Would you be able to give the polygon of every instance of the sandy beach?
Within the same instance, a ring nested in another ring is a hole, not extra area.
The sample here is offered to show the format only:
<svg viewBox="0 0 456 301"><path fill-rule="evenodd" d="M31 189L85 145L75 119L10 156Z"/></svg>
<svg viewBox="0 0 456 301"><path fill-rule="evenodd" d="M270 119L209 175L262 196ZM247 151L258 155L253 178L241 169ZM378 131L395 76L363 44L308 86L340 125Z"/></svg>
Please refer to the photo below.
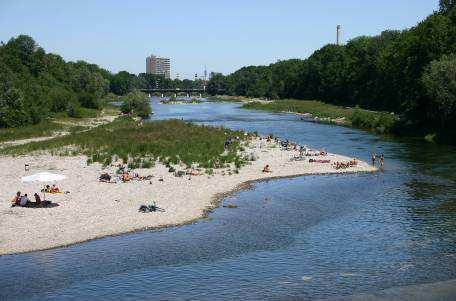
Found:
<svg viewBox="0 0 456 301"><path fill-rule="evenodd" d="M297 155L298 151L282 150L275 142L267 142L266 139L254 138L245 148L245 154L253 154L258 158L240 169L239 173L234 173L234 168L216 169L213 175L207 175L177 177L163 165L157 162L155 166L149 169L137 169L136 172L143 176L152 175L151 180L110 183L99 182L98 177L103 172L115 173L117 167L111 166L104 169L98 164L87 165L85 156L69 157L52 156L48 154L40 154L16 157L0 157L0 241L0 255L32 251L65 246L105 236L188 223L203 217L208 210L216 207L221 196L234 190L249 182L276 177L288 177L310 174L373 172L377 169L362 161L355 167L337 170L327 163L309 163L308 158L336 161L348 161L353 159L331 153L326 156L309 157L301 161L291 161L292 157ZM37 208L11 207L11 199L18 190L31 196L43 187L41 183L22 183L20 177L46 171L66 175L66 179L58 183L62 191L70 191L66 194L45 195L47 199L59 205L51 208ZM166 212L139 213L138 209L141 204L149 204L153 201ZM270 165L272 172L263 174L262 170L266 163ZM25 171L24 164L30 164L30 169ZM184 167L176 166L176 170L184 170Z"/></svg>

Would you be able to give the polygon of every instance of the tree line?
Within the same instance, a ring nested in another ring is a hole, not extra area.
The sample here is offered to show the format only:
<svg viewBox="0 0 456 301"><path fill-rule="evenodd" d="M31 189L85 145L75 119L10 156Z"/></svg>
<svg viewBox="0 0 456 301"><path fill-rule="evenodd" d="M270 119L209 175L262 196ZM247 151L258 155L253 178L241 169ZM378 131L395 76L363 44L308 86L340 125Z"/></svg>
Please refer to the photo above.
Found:
<svg viewBox="0 0 456 301"><path fill-rule="evenodd" d="M329 44L316 51L307 59L294 59L279 61L268 66L252 66L244 67L227 76L217 74L212 77L208 85L208 92L212 94L223 94L276 99L315 99L334 104L346 106L359 106L367 109L387 111L397 113L401 118L395 130L405 133L419 129L424 133L436 132L444 136L456 137L456 12L454 0L440 0L440 8L414 27L403 31L387 30L376 36L363 36L352 39L344 45Z"/></svg>
<svg viewBox="0 0 456 301"><path fill-rule="evenodd" d="M190 88L202 86L199 81L172 79L166 79L162 76L141 73L137 75L122 71L114 74L96 65L84 61L66 62L60 55L48 53L35 42L33 38L26 35L20 35L0 44L0 128L11 127L19 127L31 124L36 124L49 117L64 113L72 117L80 117L82 109L100 109L102 98L110 98L109 92L118 95L129 95L123 98L132 98L126 107L133 111L141 109L142 112L147 112L137 99L141 98L134 90L152 88Z"/></svg>

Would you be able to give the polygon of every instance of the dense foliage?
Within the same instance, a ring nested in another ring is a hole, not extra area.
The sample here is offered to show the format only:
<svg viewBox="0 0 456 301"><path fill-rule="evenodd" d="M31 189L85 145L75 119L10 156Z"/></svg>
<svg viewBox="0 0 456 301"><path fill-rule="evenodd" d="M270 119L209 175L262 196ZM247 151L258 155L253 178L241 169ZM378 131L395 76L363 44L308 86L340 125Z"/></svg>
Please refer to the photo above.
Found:
<svg viewBox="0 0 456 301"><path fill-rule="evenodd" d="M318 99L328 103L346 106L358 106L368 109L396 112L401 116L400 128L404 131L408 129L416 134L418 129L424 134L434 132L442 133L444 129L456 127L456 108L453 101L455 93L451 81L454 77L454 55L456 51L456 17L455 0L440 0L440 9L414 27L403 31L384 31L380 35L372 37L362 36L349 41L346 45L327 45L316 51L306 60L294 59L282 61L266 66L253 66L245 67L227 76L218 75L209 82L208 89L211 94L222 94L279 99L285 98L306 99Z"/></svg>
<svg viewBox="0 0 456 301"><path fill-rule="evenodd" d="M70 115L78 111L79 107L94 108L99 108L99 99L106 94L109 88L109 72L91 64L82 61L74 62L66 62L58 55L47 53L35 43L33 39L25 35L21 35L16 38L12 38L9 42L0 46L0 127L16 127L38 123L46 117L56 113L69 111Z"/></svg>

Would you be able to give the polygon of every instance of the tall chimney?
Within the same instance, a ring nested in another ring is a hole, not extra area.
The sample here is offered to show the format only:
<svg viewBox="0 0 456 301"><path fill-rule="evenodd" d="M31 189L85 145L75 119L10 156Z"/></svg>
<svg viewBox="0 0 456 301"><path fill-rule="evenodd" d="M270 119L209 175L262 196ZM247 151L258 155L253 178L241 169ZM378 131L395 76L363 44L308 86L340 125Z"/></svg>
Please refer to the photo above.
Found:
<svg viewBox="0 0 456 301"><path fill-rule="evenodd" d="M336 29L337 28L336 44L337 45L339 45L340 41L340 33L341 25L337 25Z"/></svg>

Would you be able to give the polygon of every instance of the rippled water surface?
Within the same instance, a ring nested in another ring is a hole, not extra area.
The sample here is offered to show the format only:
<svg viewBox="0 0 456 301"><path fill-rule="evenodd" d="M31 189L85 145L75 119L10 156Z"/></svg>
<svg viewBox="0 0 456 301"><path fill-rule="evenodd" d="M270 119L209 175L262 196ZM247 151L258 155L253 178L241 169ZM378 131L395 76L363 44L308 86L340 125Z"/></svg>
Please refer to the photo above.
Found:
<svg viewBox="0 0 456 301"><path fill-rule="evenodd" d="M318 148L325 147L327 151L368 159L371 151L386 155L386 171L372 174L310 176L256 183L252 189L240 192L228 198L223 202L238 205L236 209L218 208L206 219L191 225L155 231L150 231L105 238L65 248L0 257L0 299L47 300L82 300L95 299L113 300L162 299L171 300L194 299L202 300L239 299L245 300L298 298L313 299L375 291L396 286L432 282L456 278L456 153L454 148L424 144L419 142L390 140L349 128L305 122L293 115L240 110L237 104L158 105L154 102L154 119L175 118L201 123L276 135Z"/></svg>

